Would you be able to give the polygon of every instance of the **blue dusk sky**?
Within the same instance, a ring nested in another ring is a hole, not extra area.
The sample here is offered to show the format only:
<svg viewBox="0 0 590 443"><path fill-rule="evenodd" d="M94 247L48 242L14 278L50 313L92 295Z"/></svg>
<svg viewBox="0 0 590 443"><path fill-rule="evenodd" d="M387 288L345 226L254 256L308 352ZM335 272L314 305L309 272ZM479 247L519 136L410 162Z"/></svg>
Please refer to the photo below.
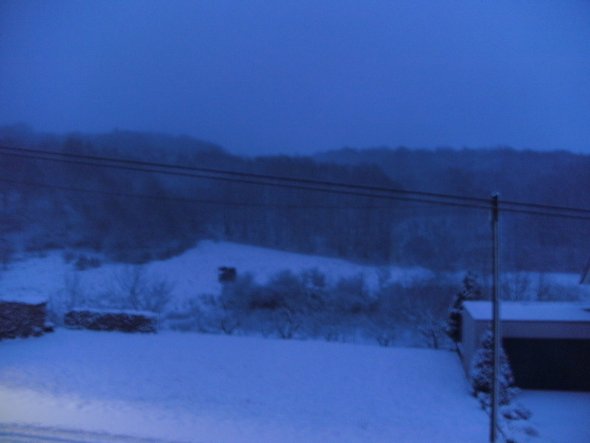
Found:
<svg viewBox="0 0 590 443"><path fill-rule="evenodd" d="M31 0L0 0L0 125L24 122L41 131L60 132L78 131L97 132L125 129L190 135L217 143L238 154L304 154L347 146L470 147L509 146L542 150L565 149L590 154L590 1L550 0L447 1L249 0L152 1L148 0L57 1Z"/></svg>

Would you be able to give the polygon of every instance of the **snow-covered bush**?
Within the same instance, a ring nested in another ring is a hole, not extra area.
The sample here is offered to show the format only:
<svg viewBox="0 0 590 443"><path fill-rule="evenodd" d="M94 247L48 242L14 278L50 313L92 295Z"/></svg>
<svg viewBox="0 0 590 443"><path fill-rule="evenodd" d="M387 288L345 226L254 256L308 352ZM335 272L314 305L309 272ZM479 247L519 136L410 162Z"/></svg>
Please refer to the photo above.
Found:
<svg viewBox="0 0 590 443"><path fill-rule="evenodd" d="M199 310L201 329L213 332L259 334L287 339L294 338L322 338L329 341L348 341L376 339L379 344L387 346L400 342L399 337L407 344L437 348L449 346L444 331L444 322L451 294L451 285L440 276L408 286L383 283L375 290L370 291L363 275L356 276L329 282L325 275L313 268L297 274L287 271L276 274L265 283L257 282L251 274L241 274L232 282L224 282L219 297L209 297L207 303L203 302ZM174 313L170 318L185 318L181 322L193 329L197 327L197 319L191 323L188 319L191 314Z"/></svg>
<svg viewBox="0 0 590 443"><path fill-rule="evenodd" d="M47 307L47 313L50 321L56 324L62 324L66 312L74 308L82 306L87 304L87 297L83 290L77 270L64 273L63 282L63 287L60 291L53 293L49 299Z"/></svg>
<svg viewBox="0 0 590 443"><path fill-rule="evenodd" d="M234 282L225 282L222 287L222 290L218 298L208 298L207 302L212 323L217 325L220 330L227 334L233 334L239 327L244 328L248 322L246 321L253 306L260 304L262 306L274 303L264 298L265 294L261 293L259 286L255 281L253 275L248 274L240 275Z"/></svg>
<svg viewBox="0 0 590 443"><path fill-rule="evenodd" d="M455 342L460 342L462 337L462 323L463 305L464 301L473 300L478 300L483 298L482 290L478 280L477 275L472 272L468 272L463 280L463 287L455 296L449 309L447 323L446 321L445 330L448 336Z"/></svg>
<svg viewBox="0 0 590 443"><path fill-rule="evenodd" d="M238 330L277 336L282 338L307 337L322 337L328 340L338 339L354 327L355 321L373 308L371 298L362 277L343 279L332 285L328 284L325 275L313 268L297 274L287 271L276 274L263 284L256 282L250 274L240 275L235 282L226 282L216 303L216 309L210 312L211 317L217 316L218 329L226 333L233 333Z"/></svg>
<svg viewBox="0 0 590 443"><path fill-rule="evenodd" d="M482 336L480 346L473 358L471 364L470 378L473 394L478 397L484 406L489 404L492 387L492 381L494 361L493 348L493 336L492 332L489 328ZM502 405L508 405L518 390L514 387L514 379L511 367L508 359L503 348L501 346L500 351L499 392L499 403Z"/></svg>
<svg viewBox="0 0 590 443"><path fill-rule="evenodd" d="M370 317L370 323L369 334L382 346L390 346L394 344L401 334L407 323L406 313L409 302L408 298L405 293L405 288L398 284L390 284L381 286L377 296L377 304L376 308Z"/></svg>
<svg viewBox="0 0 590 443"><path fill-rule="evenodd" d="M110 295L111 301L118 307L130 309L152 311L152 312L161 313L170 301L173 285L166 280L147 276L145 268L139 265L126 267L114 276L114 286Z"/></svg>
<svg viewBox="0 0 590 443"><path fill-rule="evenodd" d="M100 259L96 257L88 257L85 255L81 254L75 262L75 268L80 271L83 271L88 269L97 268L101 266L102 264Z"/></svg>
<svg viewBox="0 0 590 443"><path fill-rule="evenodd" d="M223 284L223 288L217 303L219 327L224 333L233 333L237 328L249 331L263 333L264 335L275 334L282 338L292 338L313 316L321 307L324 302L324 295L322 289L325 279L323 275L314 271L307 271L298 275L291 272L285 271L274 276L265 284L256 283L253 276L248 274L240 275L235 282L227 282Z"/></svg>
<svg viewBox="0 0 590 443"><path fill-rule="evenodd" d="M447 307L452 296L452 287L442 276L438 276L426 281L414 285L407 289L410 301L404 313L411 323L417 333L422 345L432 348L437 349L449 346L448 340L445 334L445 316L447 311Z"/></svg>
<svg viewBox="0 0 590 443"><path fill-rule="evenodd" d="M343 314L350 314L354 315L368 312L376 307L376 301L370 294L363 275L359 275L343 278L337 282L332 292L332 301L336 309Z"/></svg>
<svg viewBox="0 0 590 443"><path fill-rule="evenodd" d="M406 286L396 283L382 286L376 295L377 299L377 306L369 315L372 325L372 334L380 345L387 346L392 344L399 338L405 335L405 343L409 341L414 345L436 348L449 346L444 332L445 318L451 294L452 285L439 275L423 281L416 282L410 286Z"/></svg>
<svg viewBox="0 0 590 443"><path fill-rule="evenodd" d="M166 313L162 323L163 327L167 327L174 330L183 331L193 331L206 332L213 331L216 329L210 325L211 317L206 309L207 301L214 298L212 295L204 295L199 298L184 300L170 308Z"/></svg>
<svg viewBox="0 0 590 443"><path fill-rule="evenodd" d="M85 296L84 292L81 287L80 278L77 272L69 272L64 275L64 288L65 304L68 309L71 309L80 306L84 304Z"/></svg>

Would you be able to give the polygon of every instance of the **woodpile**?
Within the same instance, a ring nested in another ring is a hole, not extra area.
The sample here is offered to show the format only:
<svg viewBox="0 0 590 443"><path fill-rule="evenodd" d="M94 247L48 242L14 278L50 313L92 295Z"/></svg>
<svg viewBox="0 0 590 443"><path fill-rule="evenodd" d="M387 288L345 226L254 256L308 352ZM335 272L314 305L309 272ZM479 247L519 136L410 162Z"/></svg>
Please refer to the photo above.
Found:
<svg viewBox="0 0 590 443"><path fill-rule="evenodd" d="M157 328L157 315L148 312L136 311L117 311L82 309L70 310L65 314L64 321L65 326L74 329L86 329L102 331L144 332L156 332Z"/></svg>
<svg viewBox="0 0 590 443"><path fill-rule="evenodd" d="M52 326L47 323L47 302L42 302L30 303L19 301L8 301L0 300L0 339L35 336L39 336L46 332L54 331Z"/></svg>

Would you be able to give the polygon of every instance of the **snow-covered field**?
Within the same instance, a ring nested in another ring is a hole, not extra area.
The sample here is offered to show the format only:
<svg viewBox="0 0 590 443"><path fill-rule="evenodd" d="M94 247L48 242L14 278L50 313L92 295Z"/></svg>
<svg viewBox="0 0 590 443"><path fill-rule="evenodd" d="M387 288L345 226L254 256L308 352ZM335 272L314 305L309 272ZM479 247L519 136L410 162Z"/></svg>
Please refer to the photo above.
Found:
<svg viewBox="0 0 590 443"><path fill-rule="evenodd" d="M289 341L248 337L220 336L166 331L147 335L65 330L58 328L57 332L40 338L0 342L0 441L111 441L280 442L385 441L408 442L487 442L488 418L468 391L469 387L456 354L446 351L370 346L309 341ZM260 283L285 269L296 273L317 268L333 283L340 278L362 275L370 288L376 288L382 278L405 285L434 276L428 269L366 266L337 259L290 253L231 243L204 241L182 255L142 266L147 278L171 282L173 301L180 302L220 291L217 275L219 266L235 266L239 273L252 273ZM0 299L61 298L73 285L90 299L100 299L130 267L111 263L78 272L72 262L66 262L60 250L38 257L24 257L0 271ZM519 442L590 442L590 393L533 392L525 390L518 399L534 413L531 421L514 423ZM545 281L579 292L576 275L557 274L544 276ZM515 287L522 287L522 274L514 276ZM461 282L462 273L446 277Z"/></svg>
<svg viewBox="0 0 590 443"><path fill-rule="evenodd" d="M379 347L304 341L291 341L167 332L154 335L59 330L55 333L36 339L5 341L0 344L0 422L113 433L175 441L218 442L367 442L485 442L487 437L487 418L470 393L456 354L446 351Z"/></svg>
<svg viewBox="0 0 590 443"><path fill-rule="evenodd" d="M430 271L420 268L408 268L392 267L380 268L358 264L340 259L293 253L240 244L225 242L201 241L193 248L178 256L166 260L156 261L143 265L146 275L155 280L164 280L172 284L173 296L175 300L185 300L201 294L217 294L220 290L220 285L217 279L219 266L235 267L240 274L251 273L261 282L282 271L287 270L296 273L311 269L319 269L332 281L345 277L362 275L369 286L376 286L380 274L386 272L389 279L407 285L417 279L422 279L430 275ZM0 298L50 297L64 292L67 280L76 277L80 287L92 299L110 289L109 285L131 267L126 265L108 263L96 268L76 272L73 263L65 263L62 251L53 251L42 257L31 257L22 259L13 263L5 270L0 271Z"/></svg>
<svg viewBox="0 0 590 443"><path fill-rule="evenodd" d="M139 335L57 329L56 333L39 338L0 342L0 441L229 442L459 442L474 443L487 441L488 418L471 395L457 356L452 352L410 348L394 348L308 341L295 341L171 332ZM531 421L515 423L519 442L585 443L590 440L590 393L524 391L517 399L534 412ZM534 429L528 436L525 429Z"/></svg>
<svg viewBox="0 0 590 443"><path fill-rule="evenodd" d="M407 286L435 275L425 268L412 268L392 266L377 267L355 263L341 259L301 254L227 242L201 241L193 248L178 256L165 260L155 261L142 266L147 276L154 281L165 281L171 284L173 300L180 302L194 298L201 294L216 294L221 290L217 278L219 266L235 267L239 274L252 273L260 283L282 271L287 270L296 273L315 268L325 274L330 283L342 278L362 275L369 289L376 289L380 278ZM76 270L74 264L65 262L63 251L53 251L42 257L24 257L10 264L7 269L0 270L0 298L58 297L67 291L66 287L74 282L89 299L100 299L104 293L111 290L114 283L129 270L130 266L121 264L103 263L100 267L80 271ZM590 287L581 287L578 283L579 276L574 274L546 274L542 276L522 273L504 275L509 283L507 289L517 292L537 292L540 278L545 284L557 285L561 290L590 299ZM451 273L446 277L460 286L464 273Z"/></svg>

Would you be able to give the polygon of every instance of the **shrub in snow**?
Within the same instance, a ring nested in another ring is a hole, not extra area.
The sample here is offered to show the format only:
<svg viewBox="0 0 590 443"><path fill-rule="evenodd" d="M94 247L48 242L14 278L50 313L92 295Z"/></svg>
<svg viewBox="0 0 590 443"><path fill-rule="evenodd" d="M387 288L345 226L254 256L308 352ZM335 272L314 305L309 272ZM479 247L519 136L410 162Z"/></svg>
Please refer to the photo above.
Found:
<svg viewBox="0 0 590 443"><path fill-rule="evenodd" d="M409 295L410 302L404 313L410 321L411 325L418 334L422 345L436 349L449 346L450 345L445 334L445 316L451 295L451 286L444 282L443 276L438 276L433 279L416 284L411 287L406 289Z"/></svg>
<svg viewBox="0 0 590 443"><path fill-rule="evenodd" d="M363 274L340 279L335 285L333 301L337 310L344 314L358 314L365 313L372 310L376 307L376 300L372 298L367 286Z"/></svg>
<svg viewBox="0 0 590 443"><path fill-rule="evenodd" d="M362 281L351 279L334 286L328 286L325 275L313 268L297 274L287 271L276 274L266 283L257 283L251 275L240 275L235 282L224 283L222 293L218 300L219 329L226 333L232 333L237 330L261 333L266 336L272 335L287 339L297 337L322 337L332 340L342 336L349 323L350 317L360 317L359 311L366 311L365 305L360 301L366 296Z"/></svg>
<svg viewBox="0 0 590 443"><path fill-rule="evenodd" d="M126 309L152 311L150 312L161 313L169 302L171 298L173 287L167 280L150 278L146 275L146 271L144 267L140 265L126 267L113 277L114 287L111 296L113 306Z"/></svg>
<svg viewBox="0 0 590 443"><path fill-rule="evenodd" d="M480 347L475 354L472 360L470 375L472 388L474 395L478 397L484 406L489 405L492 388L493 364L493 335L489 329L483 334ZM517 391L514 385L514 379L508 359L502 347L501 346L500 353L499 392L499 403L502 405L507 405L515 395Z"/></svg>
<svg viewBox="0 0 590 443"><path fill-rule="evenodd" d="M463 305L464 301L482 299L482 291L476 275L469 271L463 279L463 289L455 295L448 313L448 317L445 328L445 331L450 338L455 342L460 342L462 338L462 323Z"/></svg>
<svg viewBox="0 0 590 443"><path fill-rule="evenodd" d="M211 316L213 321L221 331L227 334L232 334L245 323L245 319L249 314L252 305L257 298L259 293L259 288L251 274L243 274L235 282L224 282L221 293L217 299L209 298ZM259 303L265 303L263 300Z"/></svg>
<svg viewBox="0 0 590 443"><path fill-rule="evenodd" d="M84 255L80 255L75 263L75 268L80 271L83 271L88 269L97 268L102 265L101 260L95 257L88 257Z"/></svg>
<svg viewBox="0 0 590 443"><path fill-rule="evenodd" d="M405 286L398 283L391 284L381 287L377 297L378 303L375 311L370 314L371 321L374 326L372 334L383 347L390 345L403 336L406 343L409 339L413 345L435 348L448 347L450 344L444 332L445 321L448 305L451 298L452 288L440 275L430 279L415 283L411 286Z"/></svg>
<svg viewBox="0 0 590 443"><path fill-rule="evenodd" d="M370 333L377 341L380 346L390 346L395 343L408 322L407 315L407 309L410 304L404 287L398 283L386 284L380 286L377 298L377 305L375 311L370 314Z"/></svg>
<svg viewBox="0 0 590 443"><path fill-rule="evenodd" d="M370 291L363 276L359 275L328 283L325 275L316 269L310 269L297 274L286 271L274 275L265 283L258 283L251 274L239 274L235 281L223 282L221 295L198 301L190 313L188 307L179 307L167 315L172 327L178 327L230 334L239 333L251 333L284 338L320 337L330 341L341 341L374 338L384 347L400 341L437 348L450 346L444 331L446 314L453 288L439 276L407 287L399 284L389 284L382 281L377 291Z"/></svg>
<svg viewBox="0 0 590 443"><path fill-rule="evenodd" d="M178 300L168 308L160 322L160 327L180 331L197 331L205 333L210 332L219 332L217 324L212 325L213 319L211 312L215 310L217 297L211 294L202 294L194 298Z"/></svg>
<svg viewBox="0 0 590 443"><path fill-rule="evenodd" d="M79 274L76 272L72 272L64 275L64 298L63 303L67 309L72 309L78 306L85 304L85 295L80 282Z"/></svg>

